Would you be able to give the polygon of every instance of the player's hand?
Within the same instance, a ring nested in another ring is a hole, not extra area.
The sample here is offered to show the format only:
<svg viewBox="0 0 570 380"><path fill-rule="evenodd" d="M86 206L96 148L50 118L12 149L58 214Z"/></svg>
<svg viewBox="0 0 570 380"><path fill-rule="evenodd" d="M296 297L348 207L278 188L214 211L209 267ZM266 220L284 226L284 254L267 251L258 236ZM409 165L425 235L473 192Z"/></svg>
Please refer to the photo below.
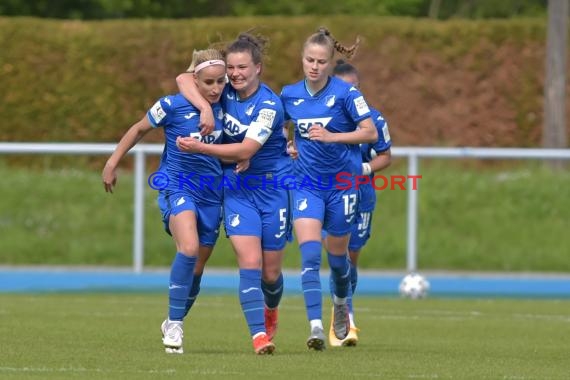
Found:
<svg viewBox="0 0 570 380"><path fill-rule="evenodd" d="M117 180L116 168L108 164L106 164L103 170L102 175L102 179L104 186L106 192L113 193L113 188L116 184Z"/></svg>
<svg viewBox="0 0 570 380"><path fill-rule="evenodd" d="M240 173L245 171L249 168L250 162L249 160L242 160L244 161L239 161L236 163L235 174Z"/></svg>
<svg viewBox="0 0 570 380"><path fill-rule="evenodd" d="M205 110L201 111L200 116L200 124L199 122L200 134L203 136L208 135L213 132L213 131L215 127L215 122L212 109L210 108Z"/></svg>
<svg viewBox="0 0 570 380"><path fill-rule="evenodd" d="M315 124L309 128L309 139L311 140L323 142L332 142L332 133L327 130L321 125L317 125Z"/></svg>
<svg viewBox="0 0 570 380"><path fill-rule="evenodd" d="M288 141L287 146L287 152L292 159L297 159L298 157L298 151L297 151L293 141Z"/></svg>
<svg viewBox="0 0 570 380"><path fill-rule="evenodd" d="M199 153L201 144L202 144L198 139L191 137L183 137L179 136L176 140L176 144L179 150L184 152L191 153Z"/></svg>

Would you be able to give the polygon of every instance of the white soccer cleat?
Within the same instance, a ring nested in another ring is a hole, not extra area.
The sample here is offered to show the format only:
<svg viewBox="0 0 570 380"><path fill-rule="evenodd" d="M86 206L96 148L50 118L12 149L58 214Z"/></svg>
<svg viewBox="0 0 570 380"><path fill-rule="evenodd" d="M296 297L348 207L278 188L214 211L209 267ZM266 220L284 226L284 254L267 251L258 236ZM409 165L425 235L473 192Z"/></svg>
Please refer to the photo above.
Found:
<svg viewBox="0 0 570 380"><path fill-rule="evenodd" d="M162 339L166 354L167 353L173 353L182 354L183 352L182 342L183 336L182 322L171 322L167 320L164 320L161 326L161 330L163 337Z"/></svg>

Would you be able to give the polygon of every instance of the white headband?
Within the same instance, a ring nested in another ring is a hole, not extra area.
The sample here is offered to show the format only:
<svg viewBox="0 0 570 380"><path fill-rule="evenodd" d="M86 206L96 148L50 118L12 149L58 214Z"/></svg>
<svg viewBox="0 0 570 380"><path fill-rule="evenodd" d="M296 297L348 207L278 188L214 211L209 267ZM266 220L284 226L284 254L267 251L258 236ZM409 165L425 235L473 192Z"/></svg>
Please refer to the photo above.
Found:
<svg viewBox="0 0 570 380"><path fill-rule="evenodd" d="M207 67L215 65L221 65L225 66L225 62L222 60L211 60L203 62L195 67L194 72L197 73L201 70Z"/></svg>

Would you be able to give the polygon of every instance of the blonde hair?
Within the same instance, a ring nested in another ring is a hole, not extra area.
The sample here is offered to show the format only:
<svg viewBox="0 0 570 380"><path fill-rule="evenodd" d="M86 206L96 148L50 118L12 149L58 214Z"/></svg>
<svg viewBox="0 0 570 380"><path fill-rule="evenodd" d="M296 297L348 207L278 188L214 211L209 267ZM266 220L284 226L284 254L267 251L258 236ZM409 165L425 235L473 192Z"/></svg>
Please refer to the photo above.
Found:
<svg viewBox="0 0 570 380"><path fill-rule="evenodd" d="M192 61L186 72L194 73L195 67L199 65L204 62L209 61L221 60L225 62L225 56L224 52L218 49L208 48L210 49L198 50L194 50L192 56Z"/></svg>
<svg viewBox="0 0 570 380"><path fill-rule="evenodd" d="M326 27L320 27L317 32L308 37L304 44L304 49L310 44L315 44L328 47L332 58L335 50L342 54L347 60L352 59L356 53L357 50L360 43L360 38L358 35L355 42L351 47L346 47L336 40L330 32Z"/></svg>

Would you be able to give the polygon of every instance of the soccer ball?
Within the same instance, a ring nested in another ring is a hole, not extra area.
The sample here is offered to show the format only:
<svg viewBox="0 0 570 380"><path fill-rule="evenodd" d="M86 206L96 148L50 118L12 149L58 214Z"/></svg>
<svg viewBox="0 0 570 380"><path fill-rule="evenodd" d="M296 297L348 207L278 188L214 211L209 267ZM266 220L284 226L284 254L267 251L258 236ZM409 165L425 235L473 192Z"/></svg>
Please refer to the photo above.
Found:
<svg viewBox="0 0 570 380"><path fill-rule="evenodd" d="M421 275L417 273L409 273L404 277L400 283L399 288L399 292L402 297L414 299L424 298L427 296L430 286L429 282Z"/></svg>

